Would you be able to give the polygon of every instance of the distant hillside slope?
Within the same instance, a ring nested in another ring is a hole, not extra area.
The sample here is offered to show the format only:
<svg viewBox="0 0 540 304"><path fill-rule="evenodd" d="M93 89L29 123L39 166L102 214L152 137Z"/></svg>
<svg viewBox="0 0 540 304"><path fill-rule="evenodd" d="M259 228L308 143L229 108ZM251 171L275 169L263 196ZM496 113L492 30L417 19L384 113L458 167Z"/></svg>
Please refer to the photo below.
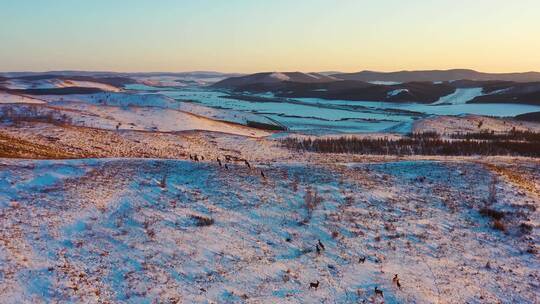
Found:
<svg viewBox="0 0 540 304"><path fill-rule="evenodd" d="M229 77L240 76L243 74L233 73L225 73L210 71L200 71L178 72L133 72L129 73L125 72L87 71L48 71L46 72L1 72L0 76L13 78L15 77L38 76L49 75L53 75L69 77L76 76L101 77L146 77L161 76L184 77L188 76L200 78L207 77L213 78L214 77Z"/></svg>
<svg viewBox="0 0 540 304"><path fill-rule="evenodd" d="M229 78L215 84L214 87L227 89L239 93L245 92L256 93L272 92L276 97L297 98L318 98L332 100L346 100L371 101L433 103L434 105L449 104L482 103L503 103L540 104L540 82L531 82L527 83L495 80L464 80L435 82L431 81L418 81L390 84L384 84L353 80L336 80L330 77L312 78L312 74L294 73L259 73L242 77Z"/></svg>
<svg viewBox="0 0 540 304"><path fill-rule="evenodd" d="M55 79L65 80L84 81L106 84L119 87L124 85L137 82L135 80L127 77L113 76L100 77L76 75L68 76L52 74L42 74L40 75L33 75L12 77L11 79L17 80L30 81L46 80Z"/></svg>
<svg viewBox="0 0 540 304"><path fill-rule="evenodd" d="M525 121L540 122L540 112L530 112L532 113L528 113L515 116L515 119Z"/></svg>
<svg viewBox="0 0 540 304"><path fill-rule="evenodd" d="M285 97L296 98L307 97L338 100L380 101L397 102L412 102L431 103L436 101L442 96L452 94L456 88L447 83L439 84L435 84L428 82L413 82L397 85L376 85L364 82L356 81L335 81L326 83L297 83L285 82L275 88L272 92L279 97ZM248 91L257 91L256 86L252 85Z"/></svg>
<svg viewBox="0 0 540 304"><path fill-rule="evenodd" d="M266 72L262 73L258 73L244 76L227 78L213 85L214 87L223 88L235 88L255 84L273 84L283 82L308 83L319 83L332 82L337 80L336 78L317 73L287 72Z"/></svg>
<svg viewBox="0 0 540 304"><path fill-rule="evenodd" d="M492 80L522 82L531 82L540 81L540 72L509 73L485 73L467 69L453 69L451 70L435 70L413 71L383 72L367 71L363 71L355 73L345 73L332 75L333 77L344 80L371 81L408 82L417 81L441 81L464 80L481 80L483 81Z"/></svg>
<svg viewBox="0 0 540 304"><path fill-rule="evenodd" d="M486 92L488 88L492 90L489 94L479 96L468 102L471 103L506 103L510 102L512 103L531 104L540 105L540 82L535 82L531 83L515 83L512 85L505 85L490 87L483 87Z"/></svg>

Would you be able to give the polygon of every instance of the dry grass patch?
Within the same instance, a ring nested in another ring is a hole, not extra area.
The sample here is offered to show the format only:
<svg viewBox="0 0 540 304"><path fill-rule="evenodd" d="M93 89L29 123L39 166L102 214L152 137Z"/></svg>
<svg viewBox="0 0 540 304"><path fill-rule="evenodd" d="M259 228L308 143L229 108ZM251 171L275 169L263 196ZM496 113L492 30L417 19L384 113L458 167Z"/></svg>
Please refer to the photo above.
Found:
<svg viewBox="0 0 540 304"><path fill-rule="evenodd" d="M0 132L0 157L9 158L20 158L43 159L65 159L76 158L78 155L53 147L44 145L13 137Z"/></svg>
<svg viewBox="0 0 540 304"><path fill-rule="evenodd" d="M540 191L535 184L535 179L532 179L524 174L522 174L515 168L510 168L496 165L492 164L484 164L488 169L506 178L506 179L520 188L536 195L540 197Z"/></svg>

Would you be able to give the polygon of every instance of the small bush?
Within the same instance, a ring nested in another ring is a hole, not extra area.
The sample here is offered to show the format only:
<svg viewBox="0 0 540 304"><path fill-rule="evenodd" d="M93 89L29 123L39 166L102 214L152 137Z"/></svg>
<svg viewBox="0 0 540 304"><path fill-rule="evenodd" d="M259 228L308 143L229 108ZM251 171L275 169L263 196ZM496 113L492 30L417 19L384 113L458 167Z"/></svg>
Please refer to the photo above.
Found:
<svg viewBox="0 0 540 304"><path fill-rule="evenodd" d="M200 227L203 226L209 226L214 224L214 220L212 218L196 215L191 215L191 219L195 221L195 225Z"/></svg>
<svg viewBox="0 0 540 304"><path fill-rule="evenodd" d="M313 190L310 186L306 191L305 195L304 196L304 201L307 213L307 217L303 220L301 224L305 224L309 222L311 219L313 212L322 201L322 199L318 194L317 190Z"/></svg>
<svg viewBox="0 0 540 304"><path fill-rule="evenodd" d="M497 181L496 177L494 177L491 182L489 186L488 202L491 204L492 204L496 203L497 199L497 195L496 186Z"/></svg>
<svg viewBox="0 0 540 304"><path fill-rule="evenodd" d="M167 177L165 174L159 182L158 181L159 187L163 188L163 189L167 187Z"/></svg>
<svg viewBox="0 0 540 304"><path fill-rule="evenodd" d="M317 191L310 188L309 188L304 196L304 201L308 210L311 212L312 211L322 202L322 198L320 197L319 196Z"/></svg>
<svg viewBox="0 0 540 304"><path fill-rule="evenodd" d="M504 223L500 220L495 220L493 223L493 228L497 230L504 231L506 231L506 227Z"/></svg>
<svg viewBox="0 0 540 304"><path fill-rule="evenodd" d="M530 234L532 232L533 228L533 226L527 223L522 223L519 225L520 231L524 234Z"/></svg>
<svg viewBox="0 0 540 304"><path fill-rule="evenodd" d="M496 220L501 220L505 215L505 213L500 211L495 210L490 208L484 208L480 209L479 213L485 216L487 216Z"/></svg>

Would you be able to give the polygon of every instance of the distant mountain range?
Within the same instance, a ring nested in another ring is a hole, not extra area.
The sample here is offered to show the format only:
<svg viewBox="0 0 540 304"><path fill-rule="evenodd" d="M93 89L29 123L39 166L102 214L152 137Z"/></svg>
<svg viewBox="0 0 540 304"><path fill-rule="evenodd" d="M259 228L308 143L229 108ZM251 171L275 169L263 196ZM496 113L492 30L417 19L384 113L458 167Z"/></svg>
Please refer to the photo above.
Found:
<svg viewBox="0 0 540 304"><path fill-rule="evenodd" d="M18 94L42 95L59 94L89 94L95 91L121 89L131 84L162 88L194 86L205 86L213 83L212 87L239 93L247 92L254 93L272 92L276 97L295 98L313 98L343 100L398 102L413 102L443 104L454 103L516 103L540 105L540 73L533 72L523 73L490 74L467 70L448 70L446 71L409 71L386 73L364 71L358 73L340 74L289 72L268 72L245 75L214 72L150 73L133 73L62 71L40 73L26 72L4 73L0 74L0 90Z"/></svg>
<svg viewBox="0 0 540 304"><path fill-rule="evenodd" d="M200 71L178 72L121 72L99 71L78 71L65 70L61 71L33 72L0 72L0 77L16 78L20 77L37 76L57 76L69 77L76 76L101 77L148 77L159 76L182 77L205 78L214 78L218 77L223 78L239 76L244 74L238 73L225 73L210 71Z"/></svg>
<svg viewBox="0 0 540 304"><path fill-rule="evenodd" d="M344 100L400 102L418 102L425 103L444 102L441 98L452 94L463 95L463 89L474 89L474 95L464 95L471 98L460 102L479 103L513 103L540 104L540 73L492 74L482 73L469 70L450 70L448 71L426 71L389 73L363 72L352 74L334 74L329 76L317 73L285 72L287 73L276 72L258 73L244 76L228 78L214 84L213 87L237 92L249 92L253 93L272 92L276 97L333 99ZM535 79L534 75L538 75L538 82L522 82L526 79ZM364 79L343 79L348 77L355 78L351 75Z"/></svg>
<svg viewBox="0 0 540 304"><path fill-rule="evenodd" d="M332 74L333 77L344 80L353 80L371 82L375 81L398 82L427 81L435 82L440 81L469 80L488 81L492 81L496 80L501 81L526 82L535 82L540 81L540 72L510 73L485 73L467 69L453 69L451 70L435 70L413 71L384 72L364 71L353 73Z"/></svg>

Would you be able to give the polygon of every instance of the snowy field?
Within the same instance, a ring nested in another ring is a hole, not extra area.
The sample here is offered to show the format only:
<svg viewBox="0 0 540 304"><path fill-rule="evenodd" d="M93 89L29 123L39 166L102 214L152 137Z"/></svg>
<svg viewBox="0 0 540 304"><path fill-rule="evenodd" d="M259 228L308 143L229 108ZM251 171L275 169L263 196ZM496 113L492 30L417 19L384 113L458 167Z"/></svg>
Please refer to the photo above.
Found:
<svg viewBox="0 0 540 304"><path fill-rule="evenodd" d="M540 111L540 106L519 104L466 104L475 97L483 95L480 88L460 89L453 93L432 104L334 100L329 100L314 98L304 98L286 99L279 102L266 101L262 102L226 98L227 93L212 90L204 88L195 88L191 87L160 91L149 89L147 90L165 95L173 99L194 101L206 106L210 107L266 116L286 126L292 131L311 134L354 133L363 132L394 132L407 133L411 131L413 122L420 118L431 115L464 115L469 114L508 117L530 112ZM262 94L257 96L272 98L270 94Z"/></svg>
<svg viewBox="0 0 540 304"><path fill-rule="evenodd" d="M85 95L17 95L8 90L0 94L0 158L0 185L0 303L540 303L540 268L538 246L540 239L540 162L534 158L502 156L417 156L314 153L287 149L280 140L288 136L336 138L345 132L357 138L400 139L407 132L438 132L446 138L458 132L505 134L512 131L540 132L540 124L499 117L539 111L540 106L465 103L482 92L475 88L459 90L433 104L364 102L306 98L277 100L270 93L244 97L189 85L194 80L151 76L121 88L100 84L68 81L9 82L13 88L98 87L108 92ZM291 132L258 129L251 126L288 127Z"/></svg>
<svg viewBox="0 0 540 304"><path fill-rule="evenodd" d="M215 90L203 85L188 85L175 82L173 77L151 77L138 80L137 84L129 84L121 88L99 83L83 81L50 79L30 82L23 80L10 80L7 84L7 88L32 88L91 87L107 91L102 93L82 95L41 95L36 97L0 92L0 104L13 103L29 103L42 104L46 102L50 105L71 110L75 107L83 107L88 110L98 110L102 113L89 113L103 118L103 112L110 112L122 129L175 131L192 130L202 130L217 131L214 127L206 128L199 123L190 123L194 119L189 114L216 121L245 125L256 123L288 129L293 132L315 135L382 132L406 134L412 131L415 123L419 120L434 115L466 115L470 114L500 117L511 117L521 114L540 111L540 106L523 104L471 104L466 102L484 94L481 88L462 88L432 104L334 100L329 100L314 98L276 98L269 93L235 96L230 93ZM149 110L149 119L142 117L135 109ZM152 112L163 118L163 122L158 123ZM137 128L129 123L143 125ZM171 122L181 121L172 127ZM92 127L98 127L95 123L91 122ZM233 134L243 134L235 130ZM133 117L126 120L127 115ZM117 114L121 112L122 119ZM146 119L147 123L140 122Z"/></svg>
<svg viewBox="0 0 540 304"><path fill-rule="evenodd" d="M44 302L193 303L362 303L538 303L540 294L538 252L538 229L526 230L524 224L535 226L539 224L538 202L532 194L481 164L472 162L442 162L348 163L323 166L302 164L276 165L253 164L251 169L240 163L229 163L228 171L214 162L202 163L179 161L110 159L106 160L41 161L0 160L0 234L0 291L4 303ZM493 229L493 219L478 213L485 206L504 212L505 231ZM538 163L517 163L538 180Z"/></svg>

